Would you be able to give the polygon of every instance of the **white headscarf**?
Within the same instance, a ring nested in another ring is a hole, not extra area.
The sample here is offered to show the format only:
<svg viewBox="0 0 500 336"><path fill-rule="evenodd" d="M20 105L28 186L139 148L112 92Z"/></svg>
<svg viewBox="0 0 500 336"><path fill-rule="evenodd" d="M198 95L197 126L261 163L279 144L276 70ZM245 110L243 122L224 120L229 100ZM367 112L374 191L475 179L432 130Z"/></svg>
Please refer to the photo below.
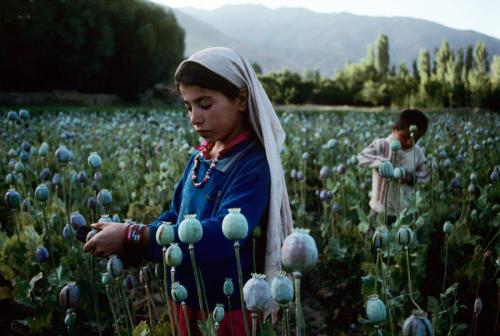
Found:
<svg viewBox="0 0 500 336"><path fill-rule="evenodd" d="M180 64L176 72L180 69L185 62L194 62L200 64L224 78L239 88L246 88L248 92L248 103L249 119L254 131L265 148L271 179L271 186L267 235L265 268L266 278L269 283L274 277L276 272L280 270L281 260L281 245L285 237L291 233L293 226L286 185L280 156L280 152L285 140L285 135L275 111L255 72L249 62L232 49L220 47L214 47L197 52Z"/></svg>

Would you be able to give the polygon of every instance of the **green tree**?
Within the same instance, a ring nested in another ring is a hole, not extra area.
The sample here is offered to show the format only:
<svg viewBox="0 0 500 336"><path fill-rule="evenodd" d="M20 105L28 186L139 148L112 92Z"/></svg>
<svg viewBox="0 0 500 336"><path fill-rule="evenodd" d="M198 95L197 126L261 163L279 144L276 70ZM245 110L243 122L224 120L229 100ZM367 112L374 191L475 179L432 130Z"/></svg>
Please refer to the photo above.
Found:
<svg viewBox="0 0 500 336"><path fill-rule="evenodd" d="M487 101L490 88L490 84L488 70L489 70L488 57L488 52L486 46L483 42L478 42L474 49L473 70L469 74L469 82L472 102L473 106L482 106Z"/></svg>
<svg viewBox="0 0 500 336"><path fill-rule="evenodd" d="M388 74L389 70L390 63L389 46L388 35L381 33L378 37L376 43L375 62L375 66L379 76L382 78L386 78Z"/></svg>

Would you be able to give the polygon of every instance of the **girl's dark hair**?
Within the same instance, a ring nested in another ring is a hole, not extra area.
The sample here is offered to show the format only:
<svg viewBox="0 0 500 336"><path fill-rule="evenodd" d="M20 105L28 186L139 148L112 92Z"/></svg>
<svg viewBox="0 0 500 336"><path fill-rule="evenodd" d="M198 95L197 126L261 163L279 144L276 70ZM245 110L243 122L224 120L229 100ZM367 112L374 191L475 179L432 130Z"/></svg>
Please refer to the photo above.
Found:
<svg viewBox="0 0 500 336"><path fill-rule="evenodd" d="M204 88L220 92L230 99L235 99L238 95L240 91L238 87L226 79L205 67L195 62L185 62L175 76L175 81L177 89L179 90L179 84L188 85L195 85Z"/></svg>
<svg viewBox="0 0 500 336"><path fill-rule="evenodd" d="M406 109L401 111L396 120L395 123L396 128L400 129L400 130L408 128L412 125L416 125L418 130L425 134L427 130L428 126L428 120L424 113L419 110L413 109Z"/></svg>

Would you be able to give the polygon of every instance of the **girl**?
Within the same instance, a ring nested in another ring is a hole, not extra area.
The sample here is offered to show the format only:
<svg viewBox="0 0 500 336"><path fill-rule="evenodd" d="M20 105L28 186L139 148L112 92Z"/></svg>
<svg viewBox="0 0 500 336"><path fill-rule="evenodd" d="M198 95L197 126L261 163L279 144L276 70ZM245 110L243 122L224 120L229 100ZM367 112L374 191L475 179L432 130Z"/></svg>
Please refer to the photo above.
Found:
<svg viewBox="0 0 500 336"><path fill-rule="evenodd" d="M162 261L161 248L154 238L161 221L172 221L177 241L185 256L181 265L176 270L176 279L188 289L189 322L194 335L199 334L196 321L200 315L194 280L186 246L177 239L177 228L186 214L196 214L203 226L203 238L195 246L196 259L203 278L209 309L213 309L216 303L226 302L222 289L225 278L238 279L233 244L222 235L221 223L229 208L241 208L241 213L248 219L249 237L259 222L266 232L265 265L266 278L270 281L280 268L280 249L282 241L292 231L292 222L284 176L279 153L285 139L285 135L273 108L251 65L239 54L229 48L209 48L196 53L180 64L175 74L176 85L188 112L192 126L204 140L190 159L174 193L170 208L151 224L142 228L115 223L98 223L91 226L101 231L84 245L84 251L90 251L95 255L108 256L112 254L140 254L144 259ZM244 335L240 299L233 299L231 318L225 318L219 330L219 335L227 335L229 326L227 321L232 320L234 335ZM248 238L240 242L241 259L244 281L250 277L251 267L251 244ZM129 241L127 232L139 232L139 240ZM183 336L187 334L183 319L179 318L179 328ZM240 298L237 285L232 298Z"/></svg>

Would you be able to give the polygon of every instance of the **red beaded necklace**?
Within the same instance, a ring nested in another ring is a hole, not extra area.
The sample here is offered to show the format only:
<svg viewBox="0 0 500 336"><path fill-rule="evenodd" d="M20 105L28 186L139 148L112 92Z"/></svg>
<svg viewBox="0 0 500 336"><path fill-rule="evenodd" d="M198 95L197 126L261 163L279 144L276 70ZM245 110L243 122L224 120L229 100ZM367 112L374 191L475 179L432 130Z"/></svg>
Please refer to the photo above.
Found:
<svg viewBox="0 0 500 336"><path fill-rule="evenodd" d="M217 164L219 155L215 158L212 161L209 168L205 174L205 175L201 181L202 182L196 182L197 178L197 174L196 172L200 164L201 158L205 156L213 148L214 144L213 143L202 147L200 153L196 156L194 165L192 170L191 179L194 187L196 188L200 188L204 186L208 181L209 180L213 170Z"/></svg>

